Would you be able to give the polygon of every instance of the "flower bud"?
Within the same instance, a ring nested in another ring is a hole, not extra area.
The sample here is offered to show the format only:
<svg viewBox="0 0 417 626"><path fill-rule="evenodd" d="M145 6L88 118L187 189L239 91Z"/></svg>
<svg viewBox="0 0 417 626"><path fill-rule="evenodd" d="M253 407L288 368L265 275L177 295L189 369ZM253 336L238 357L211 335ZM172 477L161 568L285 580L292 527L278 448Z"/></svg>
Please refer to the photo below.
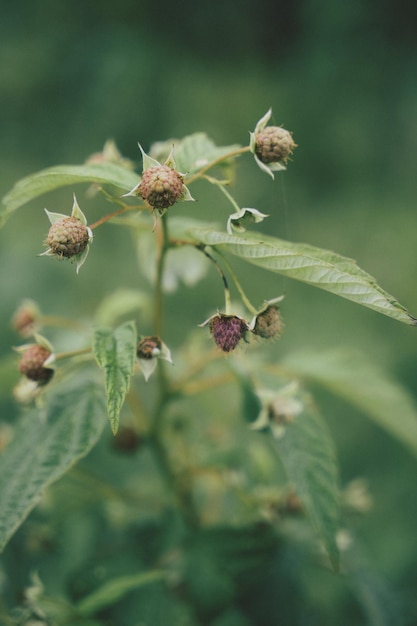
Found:
<svg viewBox="0 0 417 626"><path fill-rule="evenodd" d="M85 251L90 240L90 230L77 218L70 216L56 221L50 227L46 241L46 244L52 253L60 257L70 258L80 254Z"/></svg>
<svg viewBox="0 0 417 626"><path fill-rule="evenodd" d="M45 361L50 357L52 353L44 347L37 344L33 344L24 351L19 366L19 371L27 378L38 383L38 385L43 385L47 384L54 374L54 370L44 366Z"/></svg>
<svg viewBox="0 0 417 626"><path fill-rule="evenodd" d="M217 346L224 352L231 352L236 348L241 339L245 337L248 327L247 322L238 316L222 314L218 313L209 320L209 325L210 331Z"/></svg>
<svg viewBox="0 0 417 626"><path fill-rule="evenodd" d="M262 130L255 134L255 154L262 163L267 164L281 162L287 162L296 145L290 132L281 127L271 126L267 126Z"/></svg>
<svg viewBox="0 0 417 626"><path fill-rule="evenodd" d="M154 208L161 209L165 209L176 203L181 197L183 193L183 178L178 172L167 165L158 165L143 172L141 181L137 191L142 198L146 201Z"/></svg>

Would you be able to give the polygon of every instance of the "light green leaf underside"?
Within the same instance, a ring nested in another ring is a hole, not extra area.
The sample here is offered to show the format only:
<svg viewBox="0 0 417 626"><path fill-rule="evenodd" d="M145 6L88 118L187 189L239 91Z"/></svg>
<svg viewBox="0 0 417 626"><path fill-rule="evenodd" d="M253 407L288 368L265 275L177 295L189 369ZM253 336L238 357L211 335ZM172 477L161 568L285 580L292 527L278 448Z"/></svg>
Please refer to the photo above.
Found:
<svg viewBox="0 0 417 626"><path fill-rule="evenodd" d="M98 364L105 371L105 384L108 414L113 434L117 433L121 409L130 383L130 379L133 373L136 360L137 335L134 322L130 321L121 325L114 330L107 328L99 328L95 330L93 341L93 352Z"/></svg>
<svg viewBox="0 0 417 626"><path fill-rule="evenodd" d="M71 186L81 183L107 185L111 185L125 192L131 190L140 180L139 175L119 165L112 163L96 163L98 164L74 165L65 165L57 166L46 169L24 178L17 182L10 192L3 199L4 207L0 214L0 227L6 220L10 214L28 202L50 191L66 186Z"/></svg>
<svg viewBox="0 0 417 626"><path fill-rule="evenodd" d="M366 359L362 354L347 350L336 350L330 352L320 353L304 352L294 353L285 358L282 364L289 372L316 382L357 407L411 450L417 455L417 408L411 394L380 368Z"/></svg>
<svg viewBox="0 0 417 626"><path fill-rule="evenodd" d="M417 320L409 314L404 307L378 285L374 278L358 267L354 260L323 249L304 244L294 243L260 234L248 233L242 236L202 229L192 229L188 231L197 242L218 247L225 251L260 267L312 285L362 305L406 324L416 325Z"/></svg>
<svg viewBox="0 0 417 626"><path fill-rule="evenodd" d="M222 157L231 152L238 150L240 146L235 144L227 146L216 146L214 142L203 132L199 132L188 136L175 145L174 156L177 170L184 173L194 173L201 169L210 163Z"/></svg>
<svg viewBox="0 0 417 626"><path fill-rule="evenodd" d="M292 422L285 426L285 433L280 437L275 439L275 444L289 479L293 483L295 490L327 552L333 565L337 570L338 564L338 550L335 537L338 529L339 518L338 475L332 441L327 429L320 416L307 405L303 411L294 418Z"/></svg>
<svg viewBox="0 0 417 626"><path fill-rule="evenodd" d="M106 582L102 586L80 601L77 606L78 612L85 616L91 615L115 603L128 593L149 584L163 580L165 576L164 572L157 570L147 572L141 572L137 574L123 576Z"/></svg>
<svg viewBox="0 0 417 626"><path fill-rule="evenodd" d="M89 375L84 370L83 374L62 382L46 396L46 406L40 410L35 408L28 412L17 427L12 441L0 457L0 549L2 550L7 542L37 503L45 489L64 474L77 461L88 453L98 440L106 422L105 408L101 386Z"/></svg>

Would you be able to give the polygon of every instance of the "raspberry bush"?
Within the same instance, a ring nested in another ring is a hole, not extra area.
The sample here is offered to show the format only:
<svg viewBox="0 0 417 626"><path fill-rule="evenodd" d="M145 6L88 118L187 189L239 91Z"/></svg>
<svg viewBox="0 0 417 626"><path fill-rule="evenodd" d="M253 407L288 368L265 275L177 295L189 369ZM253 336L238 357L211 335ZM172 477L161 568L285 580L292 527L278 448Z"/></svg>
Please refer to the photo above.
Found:
<svg viewBox="0 0 417 626"><path fill-rule="evenodd" d="M235 199L234 174L241 159L248 158L269 176L283 176L297 153L292 133L270 123L273 111L268 111L255 125L246 145L217 146L204 132L150 146L149 155L141 148L143 167L141 177L114 147L117 160L106 158L109 148L78 166L56 166L23 179L3 198L2 223L23 205L34 204L40 194L68 187L68 203L59 214L46 211L51 227L45 226L46 262L75 260L77 273L94 250L102 227L125 228L138 244L128 272L136 265L148 290L119 289L94 307L89 320L60 319L53 311L43 311L43 303L24 300L11 320L17 336L28 342L16 347L14 396L23 413L6 443L0 462L0 544L6 555L21 525L36 572L36 553L49 550L56 555L74 536L74 520L81 519L86 534L79 537L51 588L34 572L18 607L0 606L6 624L60 624L88 626L160 623L196 626L264 625L278 623L248 607L245 594L256 595L269 586L279 590L279 601L284 603L299 586L300 570L336 578L343 572L356 590L355 544L346 510L364 512L369 501L362 485L340 485L336 452L330 432L311 393L309 381L332 391L364 412L412 452L417 453L417 414L406 393L362 356L343 352L316 355L307 350L281 358L279 340L285 330L286 302L281 293L272 293L276 273L331 293L404 324L416 325L416 319L353 260L313 245L290 242L262 229L269 217L259 209L242 207ZM188 331L181 345L166 323L170 313L167 291L194 288L207 321L195 318L195 310L185 303L180 315ZM230 208L222 223L214 224L195 201L191 213L184 210L183 202L196 200L203 184L218 192L219 203ZM252 303L251 286L235 268L247 263L263 274L264 301ZM91 198L102 198L102 215L95 221L87 219ZM215 276L220 299L202 284ZM85 184L88 193L74 195L70 212L72 185ZM159 612L159 621L147 621L150 610ZM259 184L276 184L259 172ZM57 347L48 339L53 325ZM84 281L84 269L76 280Z"/></svg>

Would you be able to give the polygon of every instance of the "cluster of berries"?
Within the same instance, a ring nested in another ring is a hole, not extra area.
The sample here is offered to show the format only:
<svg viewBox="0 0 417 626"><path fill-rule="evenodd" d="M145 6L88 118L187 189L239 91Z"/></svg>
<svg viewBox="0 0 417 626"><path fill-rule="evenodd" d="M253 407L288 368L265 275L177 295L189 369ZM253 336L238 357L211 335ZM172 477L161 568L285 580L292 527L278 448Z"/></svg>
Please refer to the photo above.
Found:
<svg viewBox="0 0 417 626"><path fill-rule="evenodd" d="M160 163L145 153L139 144L143 159L143 170L141 180L126 196L141 197L156 216L161 216L178 201L194 200L184 182L185 175L177 171L172 150L164 163ZM283 325L278 306L279 298L265 304L250 323L236 315L218 313L205 322L202 326L208 324L212 336L216 344L223 352L228 353L234 350L242 339L247 342L249 333L265 339L276 338L282 333ZM87 225L87 220L80 208L74 194L74 200L71 215L67 215L45 211L51 224L45 243L47 250L42 254L62 258L68 258L77 262L77 273L85 260L93 237L92 230ZM272 113L270 109L258 122L253 133L250 133L250 148L258 165L273 177L273 171L282 169L296 146L290 133L281 127L267 125ZM54 355L48 342L38 336L36 343L24 346L19 350L23 353L19 366L20 372L39 388L50 381L54 373L53 365ZM161 358L172 362L169 350L158 337L145 337L140 340L137 350L138 361L146 379L150 376L156 366L156 358ZM33 313L26 308L20 315L21 319L15 321L27 335L34 333L34 319L29 319ZM254 219L261 219L265 216L253 209L243 209L232 223L235 229L247 211L252 211Z"/></svg>
<svg viewBox="0 0 417 626"><path fill-rule="evenodd" d="M279 308L274 302L281 300L279 297L276 301L268 302L265 305L257 314L250 323L236 315L230 315L218 313L209 318L203 325L208 324L212 336L217 347L224 352L228 353L232 351L237 347L241 340L247 341L248 332L263 339L275 339L279 337L283 329L283 323Z"/></svg>

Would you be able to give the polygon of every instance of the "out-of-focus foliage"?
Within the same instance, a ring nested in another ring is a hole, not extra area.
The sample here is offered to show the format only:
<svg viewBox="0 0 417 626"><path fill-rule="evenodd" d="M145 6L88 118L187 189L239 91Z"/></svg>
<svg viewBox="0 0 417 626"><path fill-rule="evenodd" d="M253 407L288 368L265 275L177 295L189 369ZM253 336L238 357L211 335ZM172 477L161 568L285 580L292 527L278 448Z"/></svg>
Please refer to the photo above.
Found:
<svg viewBox="0 0 417 626"><path fill-rule="evenodd" d="M241 199L269 215L268 234L329 249L353 258L413 312L417 311L415 154L417 147L417 4L407 1L399 6L391 0L346 3L323 0L221 2L213 5L124 0L68 3L45 0L22 4L5 0L0 21L0 110L2 134L0 153L0 196L20 178L58 163L81 163L89 154L99 152L110 135L124 154L139 165L137 140L147 149L152 141L204 130L218 142L245 144L259 115L273 105L275 122L291 128L299 147L284 178L265 186L262 173L244 163L237 171ZM122 431L115 441L107 431L93 452L47 492L0 559L1 618L6 625L37 622L82 625L180 624L222 626L413 624L417 614L414 591L417 581L415 459L376 425L366 421L367 397L338 399L313 368L305 373L337 446L349 533L338 537L341 547L354 540L355 549L346 552L348 576L337 576L318 564L320 557L310 554L311 533L290 493L274 502L276 484L284 485L283 472L273 453L267 454L262 434L250 432L239 420L241 401L228 385L219 397L207 391L203 404L178 398L171 407L167 428L171 454L181 476L193 475L201 526L184 542L184 532L139 425ZM72 202L68 189L37 199L10 220L0 235L0 350L0 450L13 435L17 411L10 392L14 384L10 348L21 340L10 329L10 317L23 298L33 297L50 315L74 317L80 325L114 289L146 290L146 279L136 275L136 242L126 243L126 233L114 226L102 227L80 278L72 267L38 258L48 227L42 208L67 214ZM296 348L311 353L348 345L364 352L371 363L377 361L415 395L417 370L415 330L307 286L274 276L269 297L285 290L285 335L268 352L272 362L291 356ZM178 348L191 328L205 318L207 293L215 303L219 285L214 281L168 295L167 334ZM215 190L199 189L199 210L207 221L228 219L226 204ZM245 284L254 300L263 301L267 284L260 270L245 268ZM268 523L279 518L281 533L269 532L255 514L262 503ZM107 212L109 205L97 197L91 203L90 224ZM134 383L146 408L154 401L151 388L140 380ZM80 347L79 333L69 328L62 342ZM26 604L13 623L8 616L26 592ZM229 406L229 422L212 410L222 402ZM191 217L196 207L183 205L177 212ZM255 501L242 501L248 492Z"/></svg>

